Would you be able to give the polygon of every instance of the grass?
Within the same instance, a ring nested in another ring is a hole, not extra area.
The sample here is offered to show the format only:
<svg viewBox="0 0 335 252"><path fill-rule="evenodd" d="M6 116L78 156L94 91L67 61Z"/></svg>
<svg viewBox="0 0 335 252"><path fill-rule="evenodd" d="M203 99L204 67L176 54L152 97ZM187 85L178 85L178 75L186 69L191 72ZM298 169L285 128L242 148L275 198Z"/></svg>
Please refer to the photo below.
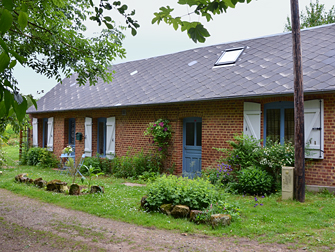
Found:
<svg viewBox="0 0 335 252"><path fill-rule="evenodd" d="M98 184L105 187L105 194L93 194L74 196L48 192L31 185L15 183L13 178L20 173L28 173L30 178L34 179L41 177L45 180L59 179L71 183L71 178L66 175L61 175L56 171L29 166L19 166L14 169L5 169L0 179L0 188L4 188L18 194L34 198L63 207L83 211L98 216L136 224L151 228L167 229L182 233L198 233L216 236L245 237L262 242L273 242L285 244L293 248L304 248L308 250L327 251L335 249L335 225L335 196L326 192L315 194L307 192L305 203L288 200L282 201L280 193L264 197L257 197L257 202L253 196L231 195L222 193L222 197L228 202L238 205L242 212L241 219L234 221L229 227L219 227L215 229L205 225L197 225L185 219L176 219L156 212L148 213L140 210L140 198L146 194L146 187L130 187L123 185L126 180L109 177L94 178L92 184ZM12 153L9 149L14 147L6 147L5 152ZM11 157L15 161L15 156Z"/></svg>

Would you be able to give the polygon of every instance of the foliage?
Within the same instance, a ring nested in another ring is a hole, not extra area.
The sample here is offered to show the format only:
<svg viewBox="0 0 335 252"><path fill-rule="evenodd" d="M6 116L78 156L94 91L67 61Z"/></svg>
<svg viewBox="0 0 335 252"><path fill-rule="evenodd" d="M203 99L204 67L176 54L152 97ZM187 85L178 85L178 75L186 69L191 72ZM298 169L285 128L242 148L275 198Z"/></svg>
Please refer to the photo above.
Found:
<svg viewBox="0 0 335 252"><path fill-rule="evenodd" d="M213 1L201 0L197 1L191 0L181 0L177 3L181 5L186 5L195 11L188 13L186 20L181 19L185 16L174 17L170 14L175 10L168 6L159 8L160 12L154 13L155 17L151 20L153 24L157 22L158 25L162 20L167 24L172 25L176 31L180 26L182 32L186 30L188 35L194 42L198 42L202 43L207 39L205 38L211 36L207 30L199 21L192 22L186 21L190 19L190 14L194 14L199 16L198 21L201 16L205 17L208 23L212 19L212 15L220 14L224 12L229 8L235 8L235 6L238 2L243 3L250 3L252 0L221 0Z"/></svg>
<svg viewBox="0 0 335 252"><path fill-rule="evenodd" d="M160 156L148 153L148 154L143 153L143 150L137 153L133 153L130 149L125 156L120 157L116 156L112 159L101 158L98 154L94 157L86 157L84 161L84 165L88 166L92 166L96 168L94 172L103 172L106 174L112 174L116 177L121 178L129 178L127 177L137 178L145 172L153 172L155 173L160 172L161 162ZM83 167L79 168L81 173L86 174L87 170Z"/></svg>
<svg viewBox="0 0 335 252"><path fill-rule="evenodd" d="M218 164L218 168L208 168L202 172L202 177L207 179L214 185L223 186L221 185L226 185L231 182L233 182L235 178L233 168L232 170L231 166L223 163L222 164Z"/></svg>
<svg viewBox="0 0 335 252"><path fill-rule="evenodd" d="M93 176L96 176L97 177L101 175L104 175L104 173L100 172L97 171L99 170L94 167L90 165L88 168L86 165L83 165L83 166L87 171L88 177L89 175L88 186L88 190L90 190L91 186L91 180ZM85 179L85 178L83 175L81 179L82 181L82 183Z"/></svg>
<svg viewBox="0 0 335 252"><path fill-rule="evenodd" d="M38 166L42 168L58 167L59 161L57 157L51 152L44 148L36 147L32 147L34 148L30 148L27 154L27 164L30 165Z"/></svg>
<svg viewBox="0 0 335 252"><path fill-rule="evenodd" d="M76 167L75 162L73 158L68 158L68 159L65 164L68 168L69 166L68 170L70 174L70 175L72 178L72 183L75 183L76 176L77 170L77 165Z"/></svg>
<svg viewBox="0 0 335 252"><path fill-rule="evenodd" d="M192 209L201 209L205 208L210 205L211 202L216 202L218 199L218 194L213 185L210 184L209 181L199 178L194 179L192 180L187 178L179 177L171 175L169 176L163 175L162 177L158 178L153 182L147 185L148 192L147 195L147 203L146 207L152 210L158 210L161 205L170 203L174 205L180 204L189 206Z"/></svg>
<svg viewBox="0 0 335 252"><path fill-rule="evenodd" d="M234 168L239 168L243 169L259 163L261 155L260 148L261 150L261 145L262 140L256 140L253 136L249 136L244 134L235 134L232 141L227 141L232 148L227 149L225 148L213 148L219 151L225 153L226 157L219 161L226 162Z"/></svg>
<svg viewBox="0 0 335 252"><path fill-rule="evenodd" d="M326 24L335 23L335 6L331 6L333 7L327 13L325 10L325 5L323 4L319 4L319 0L316 0L316 3L310 2L309 7L305 6L306 12L305 14L302 10L300 16L300 29L317 26L324 24ZM291 22L289 17L287 17L287 22L285 25L285 31L292 31L292 29Z"/></svg>
<svg viewBox="0 0 335 252"><path fill-rule="evenodd" d="M273 184L274 184L272 176L271 176L265 171L255 166L250 167L242 170L238 172L237 178L237 182L231 184L231 190L235 190L239 193L255 195L261 195L273 192Z"/></svg>
<svg viewBox="0 0 335 252"><path fill-rule="evenodd" d="M266 142L266 147L261 149L262 155L259 163L263 169L267 171L274 179L278 188L281 184L281 170L283 166L294 166L294 147L291 142L287 142L282 145L280 143L271 141L269 138Z"/></svg>
<svg viewBox="0 0 335 252"><path fill-rule="evenodd" d="M125 156L115 158L115 164L113 168L112 172L115 177L122 178L137 178L145 172L152 172L156 173L161 171L161 157L158 155L148 153L148 154L143 153L143 149L140 152L133 154L129 150Z"/></svg>
<svg viewBox="0 0 335 252"><path fill-rule="evenodd" d="M153 123L149 123L148 127L144 133L144 135L148 135L152 137L152 138L153 139L149 138L149 143L151 143L158 147L158 152L162 154L162 156L166 155L167 147L171 138L172 134L172 131L170 123L168 119L158 119L157 121Z"/></svg>
<svg viewBox="0 0 335 252"><path fill-rule="evenodd" d="M108 11L114 9L125 18L127 27L131 29L133 35L137 34L136 29L140 26L131 18L136 12L126 13L127 6L118 1L111 3L101 0L99 4L94 4L92 0L77 1L69 0L46 1L42 0L29 0L21 1L8 0L0 2L0 77L0 118L8 117L13 109L19 121L23 120L27 107L27 99L19 94L16 80L12 72L18 62L22 65L48 77L56 77L57 81L61 81L62 74L69 78L73 72L77 73L76 80L79 85L89 84L94 86L99 78L106 82L111 82L113 73L107 69L116 57L124 57L125 51L121 46L121 42L124 36L115 26L112 18L105 15L104 10ZM86 28L83 22L89 17L100 25L104 23L107 29L103 30L99 35L89 38L84 36ZM91 12L90 7L94 7L95 15ZM35 108L37 102L33 101Z"/></svg>
<svg viewBox="0 0 335 252"><path fill-rule="evenodd" d="M294 147L291 142L287 142L282 145L267 138L266 146L261 146L262 140L258 140L245 134L240 135L234 135L234 141L228 141L228 142L232 148L228 149L224 148L213 148L227 155L219 160L226 162L231 166L232 170L229 174L234 174L235 171L242 170L252 167L266 171L268 174L272 176L275 190L281 188L281 170L282 166L294 166ZM223 175L213 171L209 177L214 182L218 182L218 178ZM225 176L226 180L222 181L221 185L225 185L235 179L233 175L229 177ZM214 175L218 176L216 180L214 180ZM231 180L227 180L228 177Z"/></svg>
<svg viewBox="0 0 335 252"><path fill-rule="evenodd" d="M241 213L241 209L233 204L230 204L221 200L216 201L218 202L212 203L207 207L208 208L203 209L201 214L196 215L196 220L198 223L205 222L209 222L210 220L211 215L218 214L227 214L231 215L233 221L239 218L240 218Z"/></svg>
<svg viewBox="0 0 335 252"><path fill-rule="evenodd" d="M138 178L140 180L144 180L142 181L148 182L155 181L160 175L160 173L156 172L148 172L146 171L141 174L143 175L139 175Z"/></svg>
<svg viewBox="0 0 335 252"><path fill-rule="evenodd" d="M6 153L3 149L4 142L3 141L1 137L0 139L0 168L4 166L6 163L5 155Z"/></svg>

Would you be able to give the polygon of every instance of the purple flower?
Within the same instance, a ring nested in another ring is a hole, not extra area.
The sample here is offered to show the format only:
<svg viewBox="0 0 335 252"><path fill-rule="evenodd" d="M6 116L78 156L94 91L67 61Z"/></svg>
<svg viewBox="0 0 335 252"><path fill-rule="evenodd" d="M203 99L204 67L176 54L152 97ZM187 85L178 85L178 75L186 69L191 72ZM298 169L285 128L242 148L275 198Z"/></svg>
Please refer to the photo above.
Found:
<svg viewBox="0 0 335 252"><path fill-rule="evenodd" d="M263 198L265 198L264 194L262 197Z"/></svg>
<svg viewBox="0 0 335 252"><path fill-rule="evenodd" d="M155 143L155 141L152 141L152 143Z"/></svg>
<svg viewBox="0 0 335 252"><path fill-rule="evenodd" d="M253 206L256 207L256 205Z"/></svg>
<svg viewBox="0 0 335 252"><path fill-rule="evenodd" d="M259 201L258 200L255 196L255 201Z"/></svg>
<svg viewBox="0 0 335 252"><path fill-rule="evenodd" d="M158 125L155 124L152 126L156 127Z"/></svg>
<svg viewBox="0 0 335 252"><path fill-rule="evenodd" d="M165 133L167 130L167 128L164 128Z"/></svg>
<svg viewBox="0 0 335 252"><path fill-rule="evenodd" d="M158 151L162 151L162 147L160 147L159 146Z"/></svg>
<svg viewBox="0 0 335 252"><path fill-rule="evenodd" d="M258 206L258 204L255 204L255 206Z"/></svg>
<svg viewBox="0 0 335 252"><path fill-rule="evenodd" d="M260 204L260 206L263 206L263 204Z"/></svg>
<svg viewBox="0 0 335 252"><path fill-rule="evenodd" d="M242 196L245 197L245 195Z"/></svg>
<svg viewBox="0 0 335 252"><path fill-rule="evenodd" d="M163 124L165 123L161 122L160 121L159 126L163 127L165 125Z"/></svg>

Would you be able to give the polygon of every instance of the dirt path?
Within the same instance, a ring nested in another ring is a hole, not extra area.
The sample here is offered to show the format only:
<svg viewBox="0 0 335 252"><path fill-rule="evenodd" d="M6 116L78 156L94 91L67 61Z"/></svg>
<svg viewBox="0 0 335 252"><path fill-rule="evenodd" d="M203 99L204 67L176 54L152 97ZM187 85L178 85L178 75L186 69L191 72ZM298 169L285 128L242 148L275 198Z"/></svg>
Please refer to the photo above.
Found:
<svg viewBox="0 0 335 252"><path fill-rule="evenodd" d="M256 242L245 239L240 239L234 240L222 237L212 237L201 235L189 235L185 236L179 233L152 228L148 228L94 216L78 211L71 210L48 204L32 199L16 195L6 190L0 189L0 251L112 251L258 251L288 251L287 247L279 244L259 244Z"/></svg>

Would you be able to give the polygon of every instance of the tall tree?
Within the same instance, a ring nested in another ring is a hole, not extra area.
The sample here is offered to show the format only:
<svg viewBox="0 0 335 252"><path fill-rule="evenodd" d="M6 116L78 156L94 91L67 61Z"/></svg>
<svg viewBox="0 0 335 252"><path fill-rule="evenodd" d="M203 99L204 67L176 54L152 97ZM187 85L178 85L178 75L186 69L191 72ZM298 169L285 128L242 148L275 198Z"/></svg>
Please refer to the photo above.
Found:
<svg viewBox="0 0 335 252"><path fill-rule="evenodd" d="M319 0L316 0L316 3L310 2L309 6L305 6L305 12L301 11L300 18L300 29L317 26L324 24L326 24L335 23L335 6L331 6L333 7L327 12L325 9L325 5L319 3ZM289 17L287 17L287 22L285 25L285 31L292 31L291 21Z"/></svg>

